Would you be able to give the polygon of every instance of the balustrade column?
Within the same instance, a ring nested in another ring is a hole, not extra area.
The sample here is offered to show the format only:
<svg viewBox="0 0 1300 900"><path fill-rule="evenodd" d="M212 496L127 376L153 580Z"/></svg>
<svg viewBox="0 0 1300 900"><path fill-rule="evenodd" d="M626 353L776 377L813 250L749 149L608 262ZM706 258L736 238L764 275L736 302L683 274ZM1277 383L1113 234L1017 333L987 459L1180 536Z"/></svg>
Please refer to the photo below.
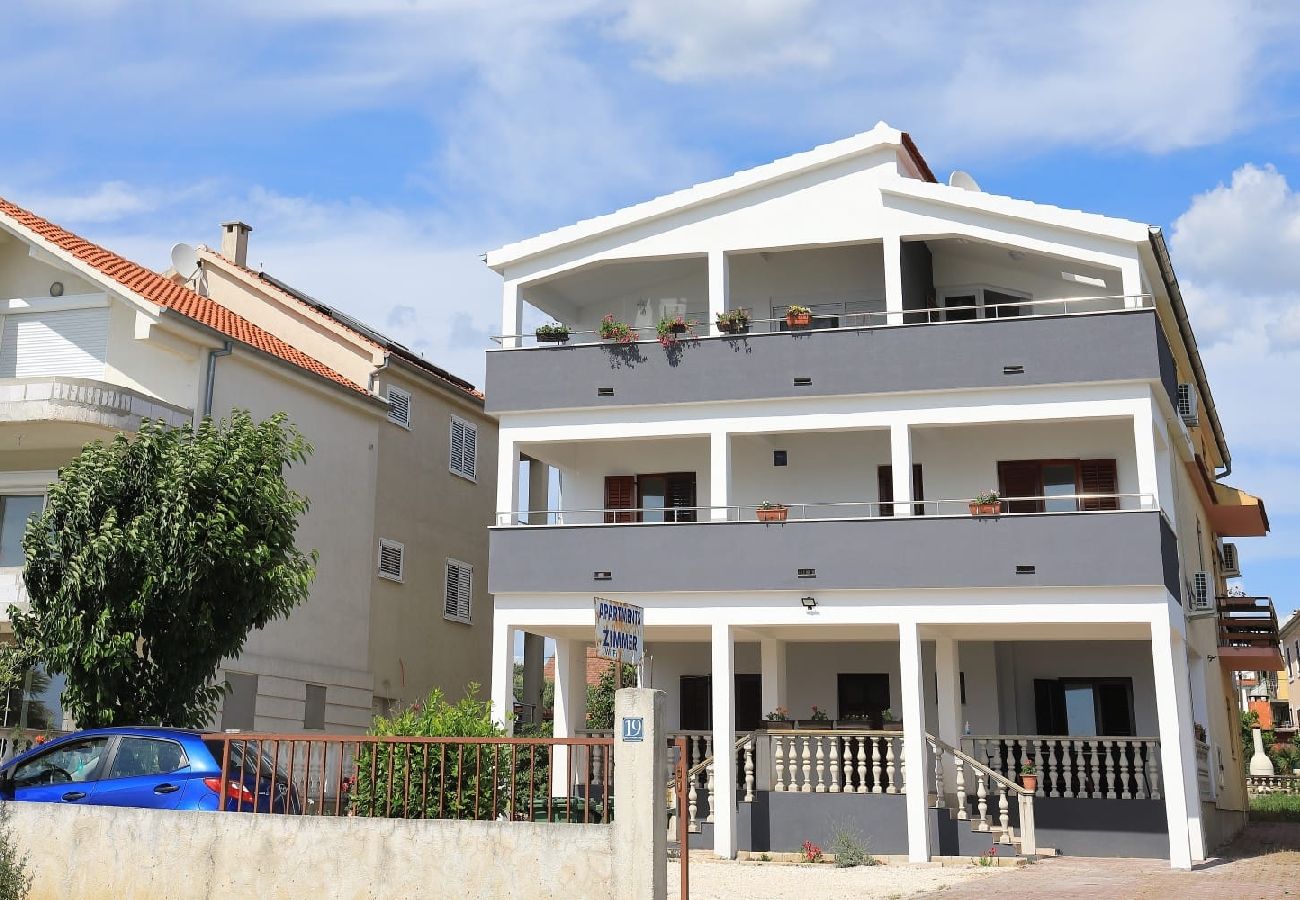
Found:
<svg viewBox="0 0 1300 900"><path fill-rule="evenodd" d="M785 763L784 746L785 738L774 733L769 737L773 747L774 773L774 791L781 792L786 791L785 776Z"/></svg>
<svg viewBox="0 0 1300 900"><path fill-rule="evenodd" d="M856 793L865 793L868 789L866 777L867 771L864 744L864 740L872 740L869 738L864 738L860 736L855 738L857 762L857 767L858 783L856 789Z"/></svg>
<svg viewBox="0 0 1300 900"><path fill-rule="evenodd" d="M754 799L755 778L754 751L755 740L752 735L745 741L743 749L744 759L745 787L744 801L751 803Z"/></svg>
<svg viewBox="0 0 1300 900"><path fill-rule="evenodd" d="M801 759L802 779L800 787L801 792L812 792L812 761L810 745L808 736L804 736L801 741Z"/></svg>

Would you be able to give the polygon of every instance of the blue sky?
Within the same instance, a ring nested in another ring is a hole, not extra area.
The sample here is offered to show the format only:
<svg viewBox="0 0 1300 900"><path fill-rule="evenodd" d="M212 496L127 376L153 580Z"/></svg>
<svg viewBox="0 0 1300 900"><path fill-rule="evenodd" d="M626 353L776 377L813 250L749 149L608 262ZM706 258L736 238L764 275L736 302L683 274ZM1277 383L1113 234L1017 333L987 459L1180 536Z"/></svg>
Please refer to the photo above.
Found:
<svg viewBox="0 0 1300 900"><path fill-rule="evenodd" d="M867 129L881 118L912 133L938 175L966 168L990 191L1130 218L1165 227L1235 458L1234 484L1265 495L1274 528L1270 539L1239 541L1248 592L1273 594L1283 612L1300 606L1300 419L1291 403L1300 369L1300 178L1300 11L1293 2L1088 0L1073 3L829 0L231 0L181 3L146 0L9 0L0 34L0 193L148 265L163 268L174 241L217 243L217 222L238 217L254 225L249 260L402 339L443 364L481 383L483 350L499 319L498 284L478 255L502 243Z"/></svg>

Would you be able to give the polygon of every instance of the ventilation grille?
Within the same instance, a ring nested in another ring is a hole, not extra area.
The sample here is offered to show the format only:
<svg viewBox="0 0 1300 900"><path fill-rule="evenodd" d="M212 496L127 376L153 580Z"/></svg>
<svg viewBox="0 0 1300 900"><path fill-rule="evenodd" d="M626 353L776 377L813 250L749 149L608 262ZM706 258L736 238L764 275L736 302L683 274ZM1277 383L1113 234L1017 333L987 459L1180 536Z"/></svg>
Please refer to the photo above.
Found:
<svg viewBox="0 0 1300 900"><path fill-rule="evenodd" d="M388 416L389 421L409 429L411 421L411 394L399 388L388 386L387 391L387 397L389 405Z"/></svg>
<svg viewBox="0 0 1300 900"><path fill-rule="evenodd" d="M1036 574L1036 565L1016 565L1016 575L1031 575Z"/></svg>
<svg viewBox="0 0 1300 900"><path fill-rule="evenodd" d="M614 387L597 387L597 395L600 397L613 397L615 393Z"/></svg>
<svg viewBox="0 0 1300 900"><path fill-rule="evenodd" d="M612 578L612 571L593 571L593 580L598 581L610 581Z"/></svg>
<svg viewBox="0 0 1300 900"><path fill-rule="evenodd" d="M1208 611L1213 608L1212 599L1210 595L1210 576L1208 572L1201 571L1195 573L1192 580L1190 605L1193 611Z"/></svg>
<svg viewBox="0 0 1300 900"><path fill-rule="evenodd" d="M797 571L797 578L816 578L816 568L799 568Z"/></svg>
<svg viewBox="0 0 1300 900"><path fill-rule="evenodd" d="M797 387L810 386L814 383L811 377L802 376L793 378L793 385Z"/></svg>
<svg viewBox="0 0 1300 900"><path fill-rule="evenodd" d="M398 582L403 581L404 557L404 544L382 538L379 543L378 562L378 576Z"/></svg>
<svg viewBox="0 0 1300 900"><path fill-rule="evenodd" d="M1020 375L1024 374L1025 370L1023 365L1003 365L1003 375Z"/></svg>
<svg viewBox="0 0 1300 900"><path fill-rule="evenodd" d="M1230 542L1223 542L1220 546L1220 557L1222 574L1226 577L1239 577L1241 573L1239 565L1237 548L1235 544Z"/></svg>
<svg viewBox="0 0 1300 900"><path fill-rule="evenodd" d="M1188 427L1199 425L1199 418L1196 393L1193 385L1189 383L1180 383L1177 387L1176 398L1178 415Z"/></svg>

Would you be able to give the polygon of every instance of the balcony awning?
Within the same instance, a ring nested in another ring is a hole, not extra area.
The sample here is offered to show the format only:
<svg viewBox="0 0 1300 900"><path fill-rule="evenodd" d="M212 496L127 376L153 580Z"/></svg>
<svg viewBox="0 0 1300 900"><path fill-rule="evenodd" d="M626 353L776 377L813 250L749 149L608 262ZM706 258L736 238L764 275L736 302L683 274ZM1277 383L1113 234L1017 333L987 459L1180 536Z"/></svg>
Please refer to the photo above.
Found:
<svg viewBox="0 0 1300 900"><path fill-rule="evenodd" d="M1214 482L1214 504L1209 510L1210 521L1215 531L1224 536L1245 537L1266 535L1269 529L1268 517L1262 499L1246 492L1222 483Z"/></svg>

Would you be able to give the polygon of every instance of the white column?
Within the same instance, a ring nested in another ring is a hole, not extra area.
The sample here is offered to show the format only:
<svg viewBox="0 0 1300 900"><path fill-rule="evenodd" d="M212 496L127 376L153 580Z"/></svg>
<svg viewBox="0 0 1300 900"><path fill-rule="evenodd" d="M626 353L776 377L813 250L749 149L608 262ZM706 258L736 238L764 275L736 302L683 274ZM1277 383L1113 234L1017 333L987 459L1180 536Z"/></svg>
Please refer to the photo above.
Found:
<svg viewBox="0 0 1300 900"><path fill-rule="evenodd" d="M960 693L960 654L958 640L948 637L937 637L935 641L936 648L937 700L937 734L939 739L953 747L959 748L962 731L962 717ZM955 792L956 783L954 759L944 755L944 776L946 792Z"/></svg>
<svg viewBox="0 0 1300 900"><path fill-rule="evenodd" d="M909 862L928 862L930 858L927 803L928 795L928 775L924 694L919 630L916 622L904 622L899 624L900 666L900 685L904 730L903 753L906 764L906 801Z"/></svg>
<svg viewBox="0 0 1300 900"><path fill-rule="evenodd" d="M735 741L734 652L733 627L724 623L713 623L712 628L712 664L711 668L714 766L714 797L718 807L713 813L715 855L727 859L735 858L737 849L736 822L736 759L732 748Z"/></svg>
<svg viewBox="0 0 1300 900"><path fill-rule="evenodd" d="M496 504L498 525L514 525L515 521L514 513L518 510L519 498L519 452L516 442L503 434L498 436L498 458L497 499Z"/></svg>
<svg viewBox="0 0 1300 900"><path fill-rule="evenodd" d="M1125 296L1125 308L1139 308L1144 301L1137 295L1143 294L1143 289L1139 259L1135 257L1124 261L1120 264L1122 292Z"/></svg>
<svg viewBox="0 0 1300 900"><path fill-rule="evenodd" d="M894 498L893 513L895 517L912 515L912 461L910 427L905 423L893 423L890 428L892 481Z"/></svg>
<svg viewBox="0 0 1300 900"><path fill-rule="evenodd" d="M887 321L889 325L899 325L904 323L904 303L902 283L901 252L901 237L896 234L888 234L883 237L882 245Z"/></svg>
<svg viewBox="0 0 1300 900"><path fill-rule="evenodd" d="M520 699L526 705L523 714L524 720L530 724L542 722L542 707L544 688L544 657L545 639L543 635L525 632L523 639L523 695Z"/></svg>
<svg viewBox="0 0 1300 900"><path fill-rule="evenodd" d="M490 695L493 720L499 724L505 726L508 734L513 731L513 711L514 695L513 691L514 661L513 651L515 630L504 619L496 617L493 623L493 635L491 681L491 691Z"/></svg>
<svg viewBox="0 0 1300 900"><path fill-rule="evenodd" d="M1162 778L1169 834L1171 868L1190 869L1193 859L1204 859L1204 841L1201 827L1191 709L1186 645L1182 634L1172 627L1170 612L1167 606L1151 623L1151 641L1159 727Z"/></svg>
<svg viewBox="0 0 1300 900"><path fill-rule="evenodd" d="M503 287L502 330L502 335L514 335L520 332L522 321L523 301L519 281L505 281ZM511 337L505 337L502 344L503 348L512 348L520 346L520 339Z"/></svg>
<svg viewBox="0 0 1300 900"><path fill-rule="evenodd" d="M715 315L728 311L729 299L729 277L727 257L723 250L711 250L708 255L709 319L707 333L717 333ZM770 311L762 316L770 315Z"/></svg>
<svg viewBox="0 0 1300 900"><path fill-rule="evenodd" d="M779 707L786 707L786 641L771 638L760 638L761 689L763 713L765 715Z"/></svg>
<svg viewBox="0 0 1300 900"><path fill-rule="evenodd" d="M553 737L573 737L586 726L586 644L579 641L556 639L556 654L553 720ZM567 795L566 773L568 768L569 752L567 748L555 747L552 760L552 794L558 796Z"/></svg>
<svg viewBox="0 0 1300 900"><path fill-rule="evenodd" d="M1148 398L1138 402L1133 417L1138 493L1145 496L1139 498L1139 503L1152 506L1160 503L1160 489L1158 475L1158 464L1154 436L1154 408L1151 400ZM1126 505L1121 503L1121 509Z"/></svg>
<svg viewBox="0 0 1300 900"><path fill-rule="evenodd" d="M729 513L731 470L731 439L727 431L715 430L710 435L710 506L712 507L709 518L718 521L727 521Z"/></svg>

